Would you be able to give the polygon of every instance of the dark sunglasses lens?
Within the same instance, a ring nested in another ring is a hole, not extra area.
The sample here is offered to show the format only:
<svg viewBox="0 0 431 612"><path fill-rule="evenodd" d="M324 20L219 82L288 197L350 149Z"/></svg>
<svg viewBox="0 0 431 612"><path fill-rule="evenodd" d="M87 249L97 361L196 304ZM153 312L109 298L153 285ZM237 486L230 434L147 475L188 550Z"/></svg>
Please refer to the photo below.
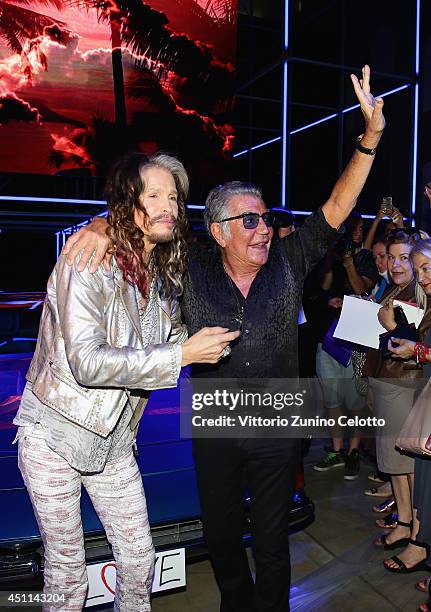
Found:
<svg viewBox="0 0 431 612"><path fill-rule="evenodd" d="M259 215L256 213L250 213L243 216L243 224L246 229L253 229L257 227L259 222Z"/></svg>
<svg viewBox="0 0 431 612"><path fill-rule="evenodd" d="M243 223L245 228L250 229L254 229L258 226L260 217L257 213L248 213L243 218ZM274 223L274 214L270 211L262 214L262 218L264 222L267 227L272 227Z"/></svg>
<svg viewBox="0 0 431 612"><path fill-rule="evenodd" d="M274 224L274 215L270 210L262 215L262 218L265 223L267 227L272 227Z"/></svg>

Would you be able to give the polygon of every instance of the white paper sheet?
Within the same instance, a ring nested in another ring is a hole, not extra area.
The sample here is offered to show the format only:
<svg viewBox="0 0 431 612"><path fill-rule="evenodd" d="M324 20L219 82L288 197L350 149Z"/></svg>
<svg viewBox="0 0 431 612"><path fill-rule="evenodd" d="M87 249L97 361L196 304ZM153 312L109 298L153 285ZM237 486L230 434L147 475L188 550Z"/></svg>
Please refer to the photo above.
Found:
<svg viewBox="0 0 431 612"><path fill-rule="evenodd" d="M415 305L405 302L397 300L394 300L394 306L401 305L409 323L414 323L417 329L424 315L424 310L419 308Z"/></svg>
<svg viewBox="0 0 431 612"><path fill-rule="evenodd" d="M352 296L344 296L342 309L339 321L334 333L334 337L358 344L373 348L379 348L379 335L388 331L378 322L378 315L381 305L367 300L363 300ZM416 306L398 300L394 300L394 306L401 305L405 313L409 323L415 323L417 328L425 312Z"/></svg>

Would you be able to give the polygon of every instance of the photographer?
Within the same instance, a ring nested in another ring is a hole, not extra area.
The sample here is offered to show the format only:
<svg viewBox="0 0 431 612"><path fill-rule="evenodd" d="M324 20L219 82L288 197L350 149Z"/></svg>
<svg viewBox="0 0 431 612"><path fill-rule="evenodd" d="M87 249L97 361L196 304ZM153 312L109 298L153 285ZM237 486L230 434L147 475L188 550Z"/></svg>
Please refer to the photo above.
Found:
<svg viewBox="0 0 431 612"><path fill-rule="evenodd" d="M322 386L324 401L330 417L336 418L345 411L358 411L364 407L365 400L356 390L351 360L342 363L338 358L337 351L328 353L329 347L327 342L323 343L326 350L322 349L322 343L327 335L332 331L341 310L344 295L354 294L358 295L370 291L377 281L379 276L371 251L362 248L363 224L361 214L353 212L345 222L346 235L329 250L321 268L322 305L318 338L319 342L316 357L316 371ZM344 454L342 433L338 430L333 432L333 447L327 451L324 458L314 466L314 470L324 472L336 467L345 466L345 480L353 480L359 476L359 448L360 437L353 431L349 441L348 455Z"/></svg>
<svg viewBox="0 0 431 612"><path fill-rule="evenodd" d="M371 253L367 249L362 248L363 228L363 222L360 214L354 211L345 222L346 233L328 252L322 267L321 288L329 294L328 306L341 309L344 294L354 294L359 295L370 290L378 279L378 272Z"/></svg>

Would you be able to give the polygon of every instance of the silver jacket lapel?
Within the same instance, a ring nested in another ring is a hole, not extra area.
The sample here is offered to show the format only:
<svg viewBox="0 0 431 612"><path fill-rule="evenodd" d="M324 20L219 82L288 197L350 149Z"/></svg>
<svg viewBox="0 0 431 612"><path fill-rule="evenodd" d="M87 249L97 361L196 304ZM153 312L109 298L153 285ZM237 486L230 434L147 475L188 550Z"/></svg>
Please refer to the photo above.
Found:
<svg viewBox="0 0 431 612"><path fill-rule="evenodd" d="M121 270L115 264L114 269L114 279L119 291L121 300L125 309L127 316L129 319L142 344L143 342L142 333L137 302L136 300L134 287L131 284L124 280Z"/></svg>

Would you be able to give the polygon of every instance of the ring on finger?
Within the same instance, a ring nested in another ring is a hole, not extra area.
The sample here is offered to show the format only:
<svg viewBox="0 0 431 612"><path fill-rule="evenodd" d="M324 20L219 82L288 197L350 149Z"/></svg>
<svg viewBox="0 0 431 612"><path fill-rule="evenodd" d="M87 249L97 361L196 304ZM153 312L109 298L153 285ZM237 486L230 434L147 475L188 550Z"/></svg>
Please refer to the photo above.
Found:
<svg viewBox="0 0 431 612"><path fill-rule="evenodd" d="M230 355L231 351L231 347L229 346L230 345L226 346L222 354L222 358L224 358Z"/></svg>

